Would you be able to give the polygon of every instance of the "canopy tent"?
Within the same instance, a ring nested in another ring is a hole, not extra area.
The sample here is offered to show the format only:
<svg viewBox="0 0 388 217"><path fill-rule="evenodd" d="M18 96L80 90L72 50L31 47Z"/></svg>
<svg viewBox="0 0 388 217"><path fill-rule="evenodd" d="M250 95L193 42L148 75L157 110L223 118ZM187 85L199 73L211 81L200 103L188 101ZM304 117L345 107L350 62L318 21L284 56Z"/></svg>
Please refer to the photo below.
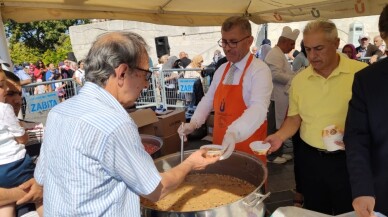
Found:
<svg viewBox="0 0 388 217"><path fill-rule="evenodd" d="M344 18L379 14L386 3L386 0L0 0L0 15L4 21L10 19L20 22L27 22L43 20L74 19L104 19L127 20L138 21L150 23L180 26L218 26L228 17L235 15L246 16L253 22L257 24L268 23L290 22L310 20L321 18ZM10 61L4 29L0 19L0 57L6 61Z"/></svg>
<svg viewBox="0 0 388 217"><path fill-rule="evenodd" d="M0 0L0 9L3 20L12 19L18 22L26 22L42 20L69 19L109 19L138 21L159 24L182 26L214 26L219 25L228 17L234 15L239 15L246 16L253 22L257 24L277 22L289 22L310 20L318 18L343 18L360 16L375 15L379 14L383 6L388 2L385 0Z"/></svg>

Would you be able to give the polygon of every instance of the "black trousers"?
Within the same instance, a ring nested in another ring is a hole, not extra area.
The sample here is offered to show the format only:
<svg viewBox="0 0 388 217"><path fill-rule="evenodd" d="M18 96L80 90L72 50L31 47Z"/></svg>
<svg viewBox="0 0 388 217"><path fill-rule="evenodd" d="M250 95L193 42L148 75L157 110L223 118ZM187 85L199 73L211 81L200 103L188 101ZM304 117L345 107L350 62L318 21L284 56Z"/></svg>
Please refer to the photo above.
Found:
<svg viewBox="0 0 388 217"><path fill-rule="evenodd" d="M275 134L278 129L276 129L275 106L275 103L271 99L267 114L267 135ZM277 157L279 157L283 155L283 151L284 143L277 151L273 152L269 155L267 157L268 160L271 161L275 159Z"/></svg>
<svg viewBox="0 0 388 217"><path fill-rule="evenodd" d="M301 142L303 142L304 141L300 138L300 134L299 129L294 135L292 138L293 150L294 159L293 157L294 163L294 170L295 184L296 192L300 193L303 191L302 188L300 178L301 180L300 169L300 150Z"/></svg>
<svg viewBox="0 0 388 217"><path fill-rule="evenodd" d="M348 173L346 163L346 156L345 151L338 151L334 153L328 153L320 151L301 140L299 148L299 164L298 166L300 171L295 171L300 173L300 181L302 192L301 192L304 196L304 208L326 214L333 215L337 215L352 211L352 199Z"/></svg>

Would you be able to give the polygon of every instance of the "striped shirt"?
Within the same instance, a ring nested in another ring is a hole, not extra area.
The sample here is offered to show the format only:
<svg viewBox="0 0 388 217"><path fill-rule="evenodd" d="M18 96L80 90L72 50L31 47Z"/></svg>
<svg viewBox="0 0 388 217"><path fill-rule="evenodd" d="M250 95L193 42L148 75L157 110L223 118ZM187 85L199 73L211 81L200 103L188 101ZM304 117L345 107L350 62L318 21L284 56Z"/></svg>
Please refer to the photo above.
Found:
<svg viewBox="0 0 388 217"><path fill-rule="evenodd" d="M147 195L154 191L162 179L155 167L152 159L145 151L140 138L137 127L126 111L116 99L104 89L93 83L87 82L78 95L54 107L50 112L47 120L46 129L39 159L35 172L35 177L38 183L44 186L44 216L51 216L136 216L140 216L140 208L139 195Z"/></svg>

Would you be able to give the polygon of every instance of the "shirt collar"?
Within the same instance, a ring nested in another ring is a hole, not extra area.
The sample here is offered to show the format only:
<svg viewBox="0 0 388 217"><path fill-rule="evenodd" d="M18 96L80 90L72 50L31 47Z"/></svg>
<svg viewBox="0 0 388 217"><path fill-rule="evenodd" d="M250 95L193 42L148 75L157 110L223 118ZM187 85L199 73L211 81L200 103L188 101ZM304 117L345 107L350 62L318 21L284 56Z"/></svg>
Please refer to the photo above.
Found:
<svg viewBox="0 0 388 217"><path fill-rule="evenodd" d="M237 68L238 70L239 68L239 71L243 70L245 66L248 59L248 58L251 54L252 53L248 52L245 57L238 62L234 63L231 64L234 64Z"/></svg>
<svg viewBox="0 0 388 217"><path fill-rule="evenodd" d="M109 107L110 107L116 111L124 114L128 114L124 108L118 101L117 99L113 97L110 93L103 88L94 83L90 82L86 82L84 86L80 89L80 94L84 94L88 97L94 98L101 102L105 105Z"/></svg>

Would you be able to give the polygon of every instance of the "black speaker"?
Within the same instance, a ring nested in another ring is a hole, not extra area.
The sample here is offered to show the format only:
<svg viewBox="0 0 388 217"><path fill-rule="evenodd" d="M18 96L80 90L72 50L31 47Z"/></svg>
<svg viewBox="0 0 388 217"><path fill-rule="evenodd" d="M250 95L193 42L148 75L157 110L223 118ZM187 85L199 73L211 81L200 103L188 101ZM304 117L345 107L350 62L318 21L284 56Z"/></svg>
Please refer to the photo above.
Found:
<svg viewBox="0 0 388 217"><path fill-rule="evenodd" d="M68 52L67 55L67 59L74 62L77 62L77 60L74 54L74 52Z"/></svg>
<svg viewBox="0 0 388 217"><path fill-rule="evenodd" d="M156 47L157 57L159 58L164 55L166 54L170 55L170 48L167 36L163 36L159 37L156 37L155 39L155 43Z"/></svg>

